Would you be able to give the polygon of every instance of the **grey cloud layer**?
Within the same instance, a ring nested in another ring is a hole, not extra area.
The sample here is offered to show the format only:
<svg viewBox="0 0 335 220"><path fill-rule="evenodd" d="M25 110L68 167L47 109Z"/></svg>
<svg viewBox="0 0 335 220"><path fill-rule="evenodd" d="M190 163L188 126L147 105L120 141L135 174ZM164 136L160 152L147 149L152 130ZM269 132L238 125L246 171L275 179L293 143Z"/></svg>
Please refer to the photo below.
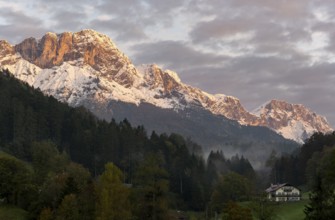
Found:
<svg viewBox="0 0 335 220"><path fill-rule="evenodd" d="M161 41L156 43L148 43L137 45L132 48L135 52L134 57L136 58L135 61L137 64L144 63L150 63L154 61L158 64L163 65L167 68L174 69L176 68L182 71L186 69L197 67L219 65L224 63L226 57L224 56L211 53L207 53L193 49L192 47L188 46L183 42L171 41ZM144 50L147 53L143 53Z"/></svg>
<svg viewBox="0 0 335 220"><path fill-rule="evenodd" d="M18 0L11 2L0 0L0 37L15 43L30 36L40 37L47 31L61 32L66 31L77 31L84 28L92 28L111 36L136 64L147 63L156 63L178 72L185 82L213 93L224 93L238 97L247 108L251 109L271 98L282 99L297 103L301 103L322 114L335 126L335 104L332 99L335 93L334 63L335 59L335 0L329 0L184 0L99 0L94 2L87 0L70 1L34 0L30 1ZM313 40L313 32L326 37L325 47L318 48L322 39Z"/></svg>
<svg viewBox="0 0 335 220"><path fill-rule="evenodd" d="M0 34L1 37L10 41L15 41L23 39L25 37L30 36L34 36L43 34L47 30L43 26L42 22L39 18L35 18L28 15L21 11L16 11L10 8L5 7L7 8L0 8L0 13L5 22L4 24L0 24L1 36Z"/></svg>

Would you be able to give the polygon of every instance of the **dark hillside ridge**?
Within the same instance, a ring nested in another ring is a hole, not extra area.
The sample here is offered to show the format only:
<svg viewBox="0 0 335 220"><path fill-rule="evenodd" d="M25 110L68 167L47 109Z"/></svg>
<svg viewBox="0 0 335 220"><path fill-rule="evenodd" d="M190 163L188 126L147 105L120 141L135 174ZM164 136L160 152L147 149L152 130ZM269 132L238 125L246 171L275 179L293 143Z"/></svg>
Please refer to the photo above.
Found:
<svg viewBox="0 0 335 220"><path fill-rule="evenodd" d="M268 128L262 127L241 126L237 122L228 119L223 116L216 116L205 110L200 108L185 109L178 112L172 110L159 108L149 104L142 104L138 106L121 102L111 101L105 109L92 108L95 104L87 102L83 105L97 114L102 116L106 108L110 110L101 118L112 122L99 122L111 125L115 126L126 118L132 125L141 127L144 133L143 124L150 135L153 130L158 134L165 133L178 133L204 146L203 152L208 154L210 150L223 150L227 156L238 154L246 156L255 165L260 166L273 149L279 152L290 152L298 147L297 143L285 139ZM27 84L10 77L10 72L2 76L1 96L3 112L10 117L3 117L1 125L4 137L0 141L18 143L24 155L24 148L26 137L30 141L37 139L52 139L62 148L69 152L76 162L82 163L89 167L93 166L91 155L95 151L99 151L99 139L100 133L94 127L93 132L90 126L97 123L98 119L87 111L81 108L76 110L68 105L59 102L51 96L47 97ZM11 125L11 119L16 116L10 114L17 114L25 120L22 126ZM90 134L83 137L75 136L85 129L90 130ZM81 145L86 147L86 152L81 150ZM111 121L110 114L115 118L115 122ZM9 132L7 128L14 128ZM85 140L85 138L92 138L92 140Z"/></svg>
<svg viewBox="0 0 335 220"><path fill-rule="evenodd" d="M237 154L246 156L254 165L259 166L265 161L270 153L274 150L279 153L290 153L299 147L299 144L293 141L285 139L280 135L266 127L258 126L244 126L235 121L219 115L214 115L210 112L201 108L186 108L177 112L171 109L163 109L147 103L142 103L138 106L132 104L116 101L109 101L107 108L99 109L94 108L95 104L87 102L83 104L85 107L92 110L95 115L99 115L102 119L111 120L111 116L117 121L122 121L125 117L132 124L136 126L143 125L149 133L155 131L158 133L177 133L198 143L203 147L203 152L208 153L212 150L220 150L224 151L226 155L233 155Z"/></svg>

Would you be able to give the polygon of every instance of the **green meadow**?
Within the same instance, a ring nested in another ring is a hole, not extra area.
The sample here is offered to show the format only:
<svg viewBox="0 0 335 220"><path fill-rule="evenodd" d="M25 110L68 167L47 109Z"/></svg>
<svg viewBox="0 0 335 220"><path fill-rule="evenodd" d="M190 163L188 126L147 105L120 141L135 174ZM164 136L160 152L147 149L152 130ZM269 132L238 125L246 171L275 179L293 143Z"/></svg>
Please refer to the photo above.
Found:
<svg viewBox="0 0 335 220"><path fill-rule="evenodd" d="M274 219L279 220L303 220L305 217L304 210L305 206L308 202L307 198L303 200L298 202L293 202L281 203L274 205L274 209L276 218Z"/></svg>
<svg viewBox="0 0 335 220"><path fill-rule="evenodd" d="M18 208L14 206L4 205L0 205L0 219L7 220L24 220L28 219L28 212L25 211L25 210Z"/></svg>

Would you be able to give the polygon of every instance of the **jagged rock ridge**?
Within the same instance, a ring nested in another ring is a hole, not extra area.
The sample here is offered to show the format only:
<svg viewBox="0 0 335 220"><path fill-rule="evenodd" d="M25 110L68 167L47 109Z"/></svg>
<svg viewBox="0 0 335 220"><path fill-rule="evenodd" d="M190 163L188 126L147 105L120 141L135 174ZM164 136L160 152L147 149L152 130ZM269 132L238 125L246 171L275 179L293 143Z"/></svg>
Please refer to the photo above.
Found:
<svg viewBox="0 0 335 220"><path fill-rule="evenodd" d="M301 142L314 131L328 132L332 130L326 120L300 105L294 105L278 101L272 101L262 107L257 114L248 112L237 98L221 94L213 95L183 83L175 72L168 70L163 70L156 65L142 65L136 68L127 56L125 56L107 36L91 30L85 30L75 33L67 32L60 34L48 33L40 39L29 38L14 46L10 45L7 41L0 41L0 62L1 68L8 68L18 78L40 89L49 95L53 95L58 99L73 106L83 105L87 103L97 103L89 106L93 112L101 112L105 111L105 115L113 115L113 109L108 106L111 100L137 104L148 103L158 107L177 111L189 108L198 108L207 110L216 115L221 115L237 121L242 125L263 126L269 127L285 137Z"/></svg>
<svg viewBox="0 0 335 220"><path fill-rule="evenodd" d="M76 33L66 32L58 35L54 33L48 33L38 40L34 38L29 38L20 43L15 46L15 51L21 55L23 59L43 69L49 69L55 66L60 66L65 62L69 63L78 67L82 67L88 65L98 72L102 76L112 79L122 85L128 87L132 86L135 80L136 74L136 70L130 61L115 45L107 36L96 32L92 30L84 30Z"/></svg>

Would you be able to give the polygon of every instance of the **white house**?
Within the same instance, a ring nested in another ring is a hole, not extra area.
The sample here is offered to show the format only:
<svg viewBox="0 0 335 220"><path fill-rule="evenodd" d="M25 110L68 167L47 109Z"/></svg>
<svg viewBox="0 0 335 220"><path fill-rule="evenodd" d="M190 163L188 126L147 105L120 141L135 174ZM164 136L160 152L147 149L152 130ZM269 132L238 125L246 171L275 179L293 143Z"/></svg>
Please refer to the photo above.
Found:
<svg viewBox="0 0 335 220"><path fill-rule="evenodd" d="M300 201L301 199L301 191L297 188L287 183L283 183L285 184L277 184L275 185L271 184L271 185L267 190L266 188L266 192L268 195L268 199L271 201L281 202L281 201L285 202L286 201Z"/></svg>

